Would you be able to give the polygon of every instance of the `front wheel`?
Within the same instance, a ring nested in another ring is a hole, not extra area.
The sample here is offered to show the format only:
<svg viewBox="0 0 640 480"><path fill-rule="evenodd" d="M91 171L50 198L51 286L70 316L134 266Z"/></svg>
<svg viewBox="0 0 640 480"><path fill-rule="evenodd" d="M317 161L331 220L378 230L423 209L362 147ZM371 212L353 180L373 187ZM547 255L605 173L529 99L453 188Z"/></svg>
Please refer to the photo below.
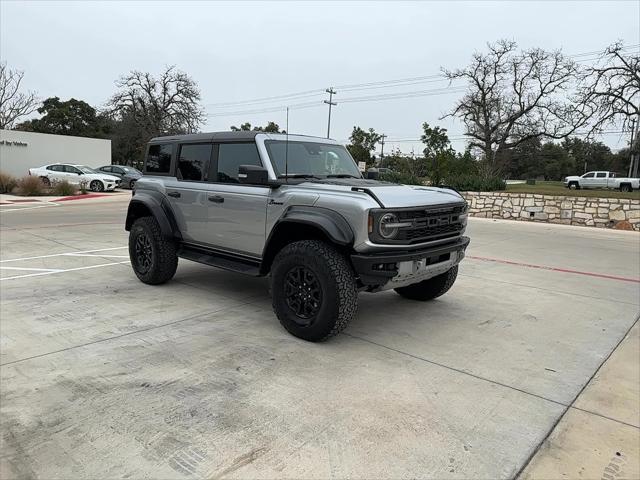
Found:
<svg viewBox="0 0 640 480"><path fill-rule="evenodd" d="M96 192L101 192L104 190L104 186L102 182L98 180L95 180L90 183L90 187L91 191Z"/></svg>
<svg viewBox="0 0 640 480"><path fill-rule="evenodd" d="M355 315L357 310L357 290L355 278L352 268L346 258L329 244L316 240L307 240L292 243L286 246L279 252L274 260L271 275L272 306L276 315L286 330L293 335L308 341L316 342L323 341L341 332Z"/></svg>
<svg viewBox="0 0 640 480"><path fill-rule="evenodd" d="M580 187L578 183L576 182L570 182L568 186L569 189L572 189L576 190L580 189Z"/></svg>
<svg viewBox="0 0 640 480"><path fill-rule="evenodd" d="M173 277L177 268L178 260L175 242L164 237L155 218L148 216L136 219L131 228L129 239L129 253L131 264L136 275L143 283L154 285L165 283Z"/></svg>
<svg viewBox="0 0 640 480"><path fill-rule="evenodd" d="M395 290L398 294L407 299L423 301L431 300L445 294L453 285L457 277L458 269L457 265L446 272L442 274L415 284L397 288Z"/></svg>

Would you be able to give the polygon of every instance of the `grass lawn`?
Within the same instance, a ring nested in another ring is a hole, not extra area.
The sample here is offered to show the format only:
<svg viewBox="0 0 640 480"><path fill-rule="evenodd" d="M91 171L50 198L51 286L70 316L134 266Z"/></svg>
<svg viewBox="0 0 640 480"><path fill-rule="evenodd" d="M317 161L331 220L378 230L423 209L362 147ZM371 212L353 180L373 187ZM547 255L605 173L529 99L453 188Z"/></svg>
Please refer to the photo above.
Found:
<svg viewBox="0 0 640 480"><path fill-rule="evenodd" d="M608 198L623 198L640 200L640 191L626 192L621 192L616 190L600 189L586 189L574 190L565 188L563 182L547 181L537 181L535 185L519 184L507 184L506 192L519 193L528 193L549 195L562 196L560 195L569 196L593 197Z"/></svg>

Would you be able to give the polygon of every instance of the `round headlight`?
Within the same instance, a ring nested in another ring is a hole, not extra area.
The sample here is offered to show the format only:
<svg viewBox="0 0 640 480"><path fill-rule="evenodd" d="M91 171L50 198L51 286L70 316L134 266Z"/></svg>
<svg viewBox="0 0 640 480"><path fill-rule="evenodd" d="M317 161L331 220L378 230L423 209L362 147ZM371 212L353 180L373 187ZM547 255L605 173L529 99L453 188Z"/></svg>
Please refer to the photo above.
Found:
<svg viewBox="0 0 640 480"><path fill-rule="evenodd" d="M388 224L397 224L398 219L396 215L392 213L386 213L380 218L379 223L378 229L380 236L386 239L390 239L396 236L398 229L397 227L389 227Z"/></svg>

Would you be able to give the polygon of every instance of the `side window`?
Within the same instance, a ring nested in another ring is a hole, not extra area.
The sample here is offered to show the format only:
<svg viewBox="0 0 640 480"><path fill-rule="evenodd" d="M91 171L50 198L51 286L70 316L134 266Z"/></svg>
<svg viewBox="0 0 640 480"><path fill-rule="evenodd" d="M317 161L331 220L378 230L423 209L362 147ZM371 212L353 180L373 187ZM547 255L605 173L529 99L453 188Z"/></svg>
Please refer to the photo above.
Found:
<svg viewBox="0 0 640 480"><path fill-rule="evenodd" d="M119 167L106 167L109 168L111 172L119 174L124 174L124 171Z"/></svg>
<svg viewBox="0 0 640 480"><path fill-rule="evenodd" d="M187 144L181 146L178 162L178 166L176 175L179 180L200 181L206 180L206 173L208 172L211 156L212 148L212 144Z"/></svg>
<svg viewBox="0 0 640 480"><path fill-rule="evenodd" d="M593 178L594 176L594 172L589 172L585 174L581 177L584 178Z"/></svg>
<svg viewBox="0 0 640 480"><path fill-rule="evenodd" d="M150 146L145 164L145 171L151 173L168 174L171 168L172 152L173 148L173 144L156 144Z"/></svg>
<svg viewBox="0 0 640 480"><path fill-rule="evenodd" d="M74 167L69 165L65 165L64 167L64 171L68 173L79 174L83 173L78 169Z"/></svg>
<svg viewBox="0 0 640 480"><path fill-rule="evenodd" d="M47 170L56 171L60 172L64 171L64 169L62 165L51 165L47 167Z"/></svg>
<svg viewBox="0 0 640 480"><path fill-rule="evenodd" d="M112 172L113 170L113 168L109 166L103 166L105 167L101 167L100 170L106 172Z"/></svg>
<svg viewBox="0 0 640 480"><path fill-rule="evenodd" d="M606 176L606 172L597 172L596 177L599 178L605 178Z"/></svg>
<svg viewBox="0 0 640 480"><path fill-rule="evenodd" d="M255 143L229 143L229 144L219 144L217 181L225 183L239 183L238 176L238 169L240 165L250 165L263 166Z"/></svg>

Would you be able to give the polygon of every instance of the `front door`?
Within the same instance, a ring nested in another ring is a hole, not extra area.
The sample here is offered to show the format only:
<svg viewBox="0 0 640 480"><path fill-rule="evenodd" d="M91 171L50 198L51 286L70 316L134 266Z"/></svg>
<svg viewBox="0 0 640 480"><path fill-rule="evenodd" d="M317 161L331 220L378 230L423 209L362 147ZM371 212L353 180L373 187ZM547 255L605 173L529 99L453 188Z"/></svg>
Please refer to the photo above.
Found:
<svg viewBox="0 0 640 480"><path fill-rule="evenodd" d="M222 143L216 146L216 159L210 174L210 181L207 185L207 197L206 220L201 236L207 244L219 248L258 257L262 254L265 241L266 209L270 191L269 187L240 184L238 178L238 169L240 165L263 165L254 141L245 143Z"/></svg>

